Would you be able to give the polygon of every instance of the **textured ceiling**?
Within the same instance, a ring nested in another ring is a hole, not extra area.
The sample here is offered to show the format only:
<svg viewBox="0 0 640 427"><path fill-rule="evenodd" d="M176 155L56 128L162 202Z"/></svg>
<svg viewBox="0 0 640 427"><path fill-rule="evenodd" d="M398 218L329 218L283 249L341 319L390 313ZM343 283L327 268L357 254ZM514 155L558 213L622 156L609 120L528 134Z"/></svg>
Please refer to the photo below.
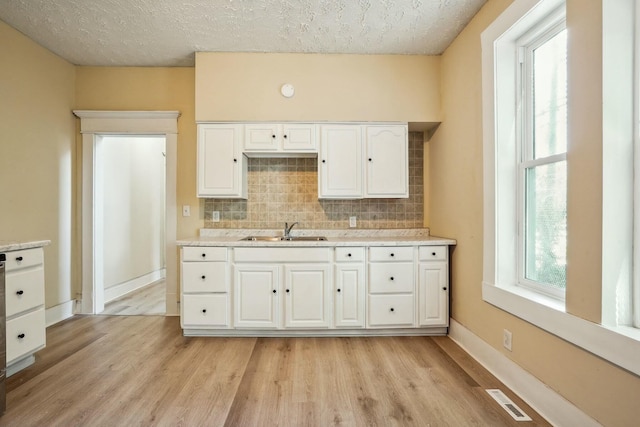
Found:
<svg viewBox="0 0 640 427"><path fill-rule="evenodd" d="M112 66L193 66L195 51L334 53L365 54L423 54L434 55L441 54L487 0L181 0L1 0L0 5L0 19L25 34L36 42L76 65Z"/></svg>

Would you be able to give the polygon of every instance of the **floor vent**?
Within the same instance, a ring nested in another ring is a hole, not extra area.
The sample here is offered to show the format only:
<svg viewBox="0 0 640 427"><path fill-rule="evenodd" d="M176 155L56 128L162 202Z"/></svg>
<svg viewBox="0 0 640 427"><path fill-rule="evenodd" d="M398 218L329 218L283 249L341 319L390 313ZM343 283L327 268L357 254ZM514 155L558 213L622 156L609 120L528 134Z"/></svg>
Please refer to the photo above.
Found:
<svg viewBox="0 0 640 427"><path fill-rule="evenodd" d="M520 408L499 389L486 389L487 393L501 406L505 409L505 411L510 414L514 420L518 421L532 421L532 419Z"/></svg>

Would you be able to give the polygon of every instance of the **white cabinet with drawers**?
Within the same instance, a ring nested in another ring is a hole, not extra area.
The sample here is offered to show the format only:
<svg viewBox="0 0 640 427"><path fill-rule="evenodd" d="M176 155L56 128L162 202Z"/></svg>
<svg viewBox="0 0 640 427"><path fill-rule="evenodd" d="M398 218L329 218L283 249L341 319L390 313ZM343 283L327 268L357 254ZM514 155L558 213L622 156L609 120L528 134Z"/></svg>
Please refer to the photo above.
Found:
<svg viewBox="0 0 640 427"><path fill-rule="evenodd" d="M183 328L195 327L200 328L230 328L229 266L227 260L228 249L220 247L183 247L181 259L181 280L182 288L181 321Z"/></svg>
<svg viewBox="0 0 640 427"><path fill-rule="evenodd" d="M413 327L415 323L415 294L414 247L386 247L369 247L368 298L368 310L367 323L368 327L393 327Z"/></svg>
<svg viewBox="0 0 640 427"><path fill-rule="evenodd" d="M6 307L6 353L7 373L10 375L35 362L34 353L44 347L46 342L46 332L44 302L44 253L41 247L28 249L6 252L6 271L5 275L6 291L5 301Z"/></svg>

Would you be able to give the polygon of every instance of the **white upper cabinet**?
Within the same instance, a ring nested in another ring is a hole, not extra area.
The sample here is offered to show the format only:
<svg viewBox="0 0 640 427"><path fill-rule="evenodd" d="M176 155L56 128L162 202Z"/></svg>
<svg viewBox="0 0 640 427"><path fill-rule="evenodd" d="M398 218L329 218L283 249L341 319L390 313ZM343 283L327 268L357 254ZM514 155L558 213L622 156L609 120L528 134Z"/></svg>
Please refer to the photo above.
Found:
<svg viewBox="0 0 640 427"><path fill-rule="evenodd" d="M198 124L197 185L198 197L247 198L247 161L242 152L242 143L243 125L231 124Z"/></svg>
<svg viewBox="0 0 640 427"><path fill-rule="evenodd" d="M317 145L316 128L315 124L297 123L284 124L270 123L262 123L258 124L246 124L245 129L244 150L247 155L252 156L281 156L294 155L298 156L309 155L315 156L317 153Z"/></svg>
<svg viewBox="0 0 640 427"><path fill-rule="evenodd" d="M362 163L362 127L358 125L322 125L321 130L321 137L318 161L318 180L319 184L318 193L319 198L338 199L357 199L363 197Z"/></svg>
<svg viewBox="0 0 640 427"><path fill-rule="evenodd" d="M409 194L408 187L408 138L406 125L391 125L385 126L367 125L365 136L366 157L365 164L365 197L372 198L408 198Z"/></svg>

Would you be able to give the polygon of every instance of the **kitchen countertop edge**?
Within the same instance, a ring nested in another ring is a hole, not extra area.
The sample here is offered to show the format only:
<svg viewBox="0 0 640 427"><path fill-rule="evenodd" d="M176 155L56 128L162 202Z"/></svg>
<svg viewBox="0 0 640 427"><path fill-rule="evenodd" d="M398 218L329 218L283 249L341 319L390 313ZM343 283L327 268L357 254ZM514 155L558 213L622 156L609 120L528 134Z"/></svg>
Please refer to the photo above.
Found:
<svg viewBox="0 0 640 427"><path fill-rule="evenodd" d="M51 240L41 240L24 242L10 241L0 241L0 253L22 250L43 247L51 244Z"/></svg>
<svg viewBox="0 0 640 427"><path fill-rule="evenodd" d="M456 245L456 240L448 238L433 236L423 236L415 237L405 236L379 237L330 237L325 241L279 241L275 242L261 241L249 241L241 240L247 235L238 235L236 236L204 237L197 237L177 240L176 244L181 247L185 246L218 247L333 247L356 246L427 246Z"/></svg>

